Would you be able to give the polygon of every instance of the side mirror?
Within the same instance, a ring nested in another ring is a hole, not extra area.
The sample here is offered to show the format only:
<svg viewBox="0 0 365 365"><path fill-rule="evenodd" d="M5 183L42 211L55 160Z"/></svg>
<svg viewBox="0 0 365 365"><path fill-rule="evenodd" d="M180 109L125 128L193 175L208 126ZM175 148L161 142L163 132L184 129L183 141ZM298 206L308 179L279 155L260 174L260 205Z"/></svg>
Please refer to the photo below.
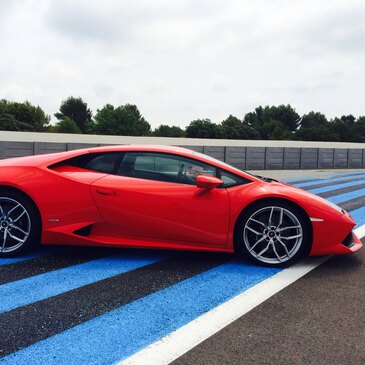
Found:
<svg viewBox="0 0 365 365"><path fill-rule="evenodd" d="M196 178L196 184L198 188L211 189L215 188L220 185L224 182L220 179L216 177L208 175L198 175Z"/></svg>

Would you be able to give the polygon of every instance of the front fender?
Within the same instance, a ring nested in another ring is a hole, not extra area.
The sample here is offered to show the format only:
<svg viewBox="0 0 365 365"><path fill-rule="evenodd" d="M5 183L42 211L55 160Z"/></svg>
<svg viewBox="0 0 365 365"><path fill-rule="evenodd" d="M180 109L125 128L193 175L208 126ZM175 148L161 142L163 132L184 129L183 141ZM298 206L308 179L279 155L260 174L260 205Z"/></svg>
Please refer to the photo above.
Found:
<svg viewBox="0 0 365 365"><path fill-rule="evenodd" d="M311 221L313 230L313 240L310 255L324 255L334 253L346 253L346 247L343 251L342 242L356 224L350 215L346 212L340 209L335 209L324 199L311 193L284 183L274 182L269 183L265 182L260 182L256 183L252 183L228 189L231 209L230 212L230 221L232 224L230 231L229 243L233 248L234 232L234 227L241 213L251 204L259 200L268 198L275 199L283 199L295 204L304 210L308 217Z"/></svg>

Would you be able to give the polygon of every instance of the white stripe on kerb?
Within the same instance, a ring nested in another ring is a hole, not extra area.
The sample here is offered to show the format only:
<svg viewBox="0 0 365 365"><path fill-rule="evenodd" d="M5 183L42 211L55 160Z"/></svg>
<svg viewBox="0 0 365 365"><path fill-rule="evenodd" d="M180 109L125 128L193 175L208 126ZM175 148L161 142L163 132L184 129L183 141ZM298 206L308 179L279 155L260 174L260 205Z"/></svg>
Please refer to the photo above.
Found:
<svg viewBox="0 0 365 365"><path fill-rule="evenodd" d="M118 362L118 365L143 365L147 364L162 365L168 364L239 318L275 294L296 281L329 259L331 256L316 258L308 258L286 269L271 277L206 313L147 347L128 358L122 361ZM365 224L355 230L356 235L361 238L365 236Z"/></svg>

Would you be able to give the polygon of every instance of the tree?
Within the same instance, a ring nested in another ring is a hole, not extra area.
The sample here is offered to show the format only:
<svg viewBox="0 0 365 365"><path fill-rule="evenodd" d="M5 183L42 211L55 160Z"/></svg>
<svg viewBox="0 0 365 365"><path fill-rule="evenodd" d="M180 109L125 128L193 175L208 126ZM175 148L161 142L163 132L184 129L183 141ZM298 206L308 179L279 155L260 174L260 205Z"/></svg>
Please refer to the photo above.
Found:
<svg viewBox="0 0 365 365"><path fill-rule="evenodd" d="M274 120L270 122L270 126L271 132L270 139L275 140L289 140L293 139L294 135L283 123L275 120Z"/></svg>
<svg viewBox="0 0 365 365"><path fill-rule="evenodd" d="M92 111L88 108L87 103L83 101L80 97L76 98L76 97L71 96L65 100L63 100L60 107L60 111L54 114L57 119L61 121L68 117L74 121L83 134L89 132L92 127L91 125Z"/></svg>
<svg viewBox="0 0 365 365"><path fill-rule="evenodd" d="M39 106L35 107L27 101L23 103L15 102L8 101L4 99L0 101L0 117L2 120L2 124L1 129L6 130L28 131L41 132L46 131L48 127L50 119Z"/></svg>
<svg viewBox="0 0 365 365"><path fill-rule="evenodd" d="M256 139L259 137L259 133L252 128L247 122L241 120L234 116L229 115L229 117L223 121L222 120L221 126L223 133L223 138L234 139Z"/></svg>
<svg viewBox="0 0 365 365"><path fill-rule="evenodd" d="M4 113L1 113L0 116L0 130L11 131L18 131L18 127L16 119L12 115Z"/></svg>
<svg viewBox="0 0 365 365"><path fill-rule="evenodd" d="M311 112L303 116L301 122L300 126L295 134L295 138L299 140L324 141L339 141L340 139L339 135L332 129L330 124L324 114L317 112L311 111Z"/></svg>
<svg viewBox="0 0 365 365"><path fill-rule="evenodd" d="M273 119L281 122L286 129L293 132L297 129L300 118L299 114L288 104L289 105L280 105L277 107L272 107L272 111L273 115L271 119Z"/></svg>
<svg viewBox="0 0 365 365"><path fill-rule="evenodd" d="M33 130L36 132L45 132L49 128L50 116L45 114L45 113L39 106L35 107L30 104L29 102L25 102L25 104L29 107L31 111L32 119Z"/></svg>
<svg viewBox="0 0 365 365"><path fill-rule="evenodd" d="M54 128L54 132L59 133L63 133L80 134L81 132L80 128L77 125L71 118L67 117L65 117L65 118L57 123Z"/></svg>
<svg viewBox="0 0 365 365"><path fill-rule="evenodd" d="M351 130L353 138L353 141L360 142L365 142L365 116L360 116L356 121L352 127Z"/></svg>
<svg viewBox="0 0 365 365"><path fill-rule="evenodd" d="M339 118L335 118L334 120L330 122L330 126L332 131L339 136L339 140L344 141L358 141L356 134L354 134L354 130L353 130L356 122L356 118L352 115L348 115L346 116L344 115Z"/></svg>
<svg viewBox="0 0 365 365"><path fill-rule="evenodd" d="M245 122L259 132L261 139L273 139L273 132L274 128L279 128L277 123L271 123L275 121L281 123L280 128L283 132L279 135L283 135L291 136L293 132L297 129L299 120L299 116L293 108L289 105L269 106L263 107L261 106L257 107L254 112L247 113L245 116L244 121Z"/></svg>
<svg viewBox="0 0 365 365"><path fill-rule="evenodd" d="M108 103L100 110L98 110L94 120L94 133L99 134L116 135L143 136L151 134L151 126L143 117L138 110L137 106L129 104L123 105L116 108Z"/></svg>
<svg viewBox="0 0 365 365"><path fill-rule="evenodd" d="M328 121L325 115L319 112L316 112L312 111L307 114L306 114L302 116L300 124L299 129L306 128L314 128L322 126L326 126L328 123Z"/></svg>
<svg viewBox="0 0 365 365"><path fill-rule="evenodd" d="M17 121L14 116L10 114L9 114L4 113L0 114L0 130L13 131L32 131L31 126L28 124Z"/></svg>
<svg viewBox="0 0 365 365"><path fill-rule="evenodd" d="M159 127L155 129L153 133L155 136L164 137L184 137L185 135L185 131L181 128L177 126L161 125Z"/></svg>
<svg viewBox="0 0 365 365"><path fill-rule="evenodd" d="M6 108L9 102L5 99L1 99L0 102L0 114L2 114L6 112Z"/></svg>
<svg viewBox="0 0 365 365"><path fill-rule="evenodd" d="M213 123L208 119L198 119L193 121L192 121L186 129L186 136L190 138L221 138L222 136L222 131L217 124Z"/></svg>

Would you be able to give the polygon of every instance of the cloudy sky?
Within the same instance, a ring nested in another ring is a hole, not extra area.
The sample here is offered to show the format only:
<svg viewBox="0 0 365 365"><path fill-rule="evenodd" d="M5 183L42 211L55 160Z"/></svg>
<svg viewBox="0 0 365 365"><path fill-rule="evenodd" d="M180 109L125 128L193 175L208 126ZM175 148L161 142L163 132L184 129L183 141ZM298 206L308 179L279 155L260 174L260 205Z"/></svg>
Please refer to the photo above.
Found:
<svg viewBox="0 0 365 365"><path fill-rule="evenodd" d="M0 0L0 98L21 101L27 100L42 107L49 114L56 113L62 100L71 95L82 97L94 112L107 103L118 105L129 103L136 104L146 119L155 127L162 123L185 126L193 119L206 117L218 123L230 114L240 117L260 105L292 104L301 115L311 110L320 111L331 117L344 114L365 115L365 0L152 0Z"/></svg>

